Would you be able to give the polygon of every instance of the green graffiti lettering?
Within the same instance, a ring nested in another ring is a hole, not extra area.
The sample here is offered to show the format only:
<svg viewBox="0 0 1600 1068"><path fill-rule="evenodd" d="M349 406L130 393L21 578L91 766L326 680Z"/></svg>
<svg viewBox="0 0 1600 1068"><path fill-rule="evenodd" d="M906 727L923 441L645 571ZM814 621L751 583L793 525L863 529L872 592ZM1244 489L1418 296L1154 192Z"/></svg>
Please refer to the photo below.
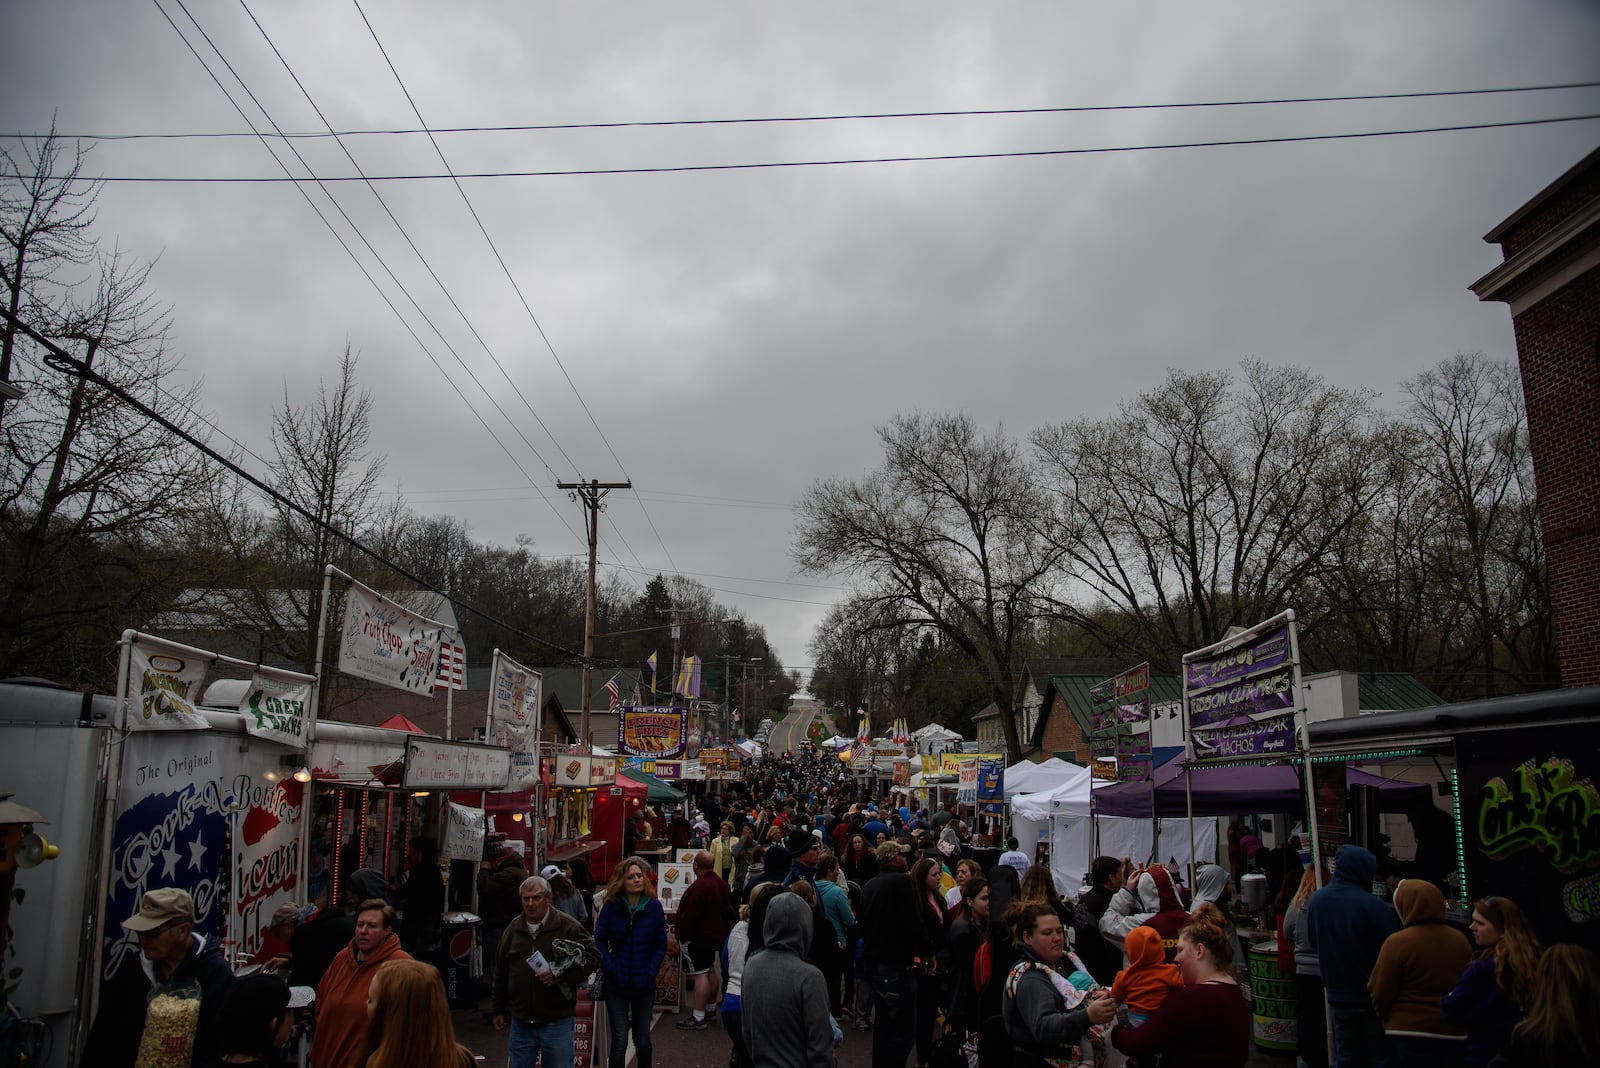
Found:
<svg viewBox="0 0 1600 1068"><path fill-rule="evenodd" d="M1541 763L1530 760L1517 768L1507 780L1497 777L1488 781L1481 792L1477 823L1478 842L1487 855L1501 861L1523 850L1532 849L1548 852L1550 862L1559 872L1572 873L1592 866L1600 857L1600 794L1589 779L1576 780L1572 761L1552 756Z"/></svg>

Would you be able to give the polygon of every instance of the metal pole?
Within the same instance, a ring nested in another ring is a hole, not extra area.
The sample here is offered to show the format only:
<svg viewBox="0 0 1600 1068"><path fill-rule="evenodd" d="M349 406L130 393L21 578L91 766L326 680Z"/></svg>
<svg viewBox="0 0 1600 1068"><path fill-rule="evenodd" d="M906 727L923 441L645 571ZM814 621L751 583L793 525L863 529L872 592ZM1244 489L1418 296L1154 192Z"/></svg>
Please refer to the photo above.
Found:
<svg viewBox="0 0 1600 1068"><path fill-rule="evenodd" d="M306 727L305 745L306 767L314 770L314 746L322 692L325 643L332 579L335 574L344 575L329 563L324 569L323 585L317 634L312 701ZM311 828L314 818L314 781L304 783L302 792L300 842L296 885L309 901L309 855ZM330 907L338 904L339 888L330 882L328 891ZM341 847L342 843L334 842L335 853Z"/></svg>
<svg viewBox="0 0 1600 1068"><path fill-rule="evenodd" d="M1182 694L1182 719L1186 744L1185 775L1186 802L1189 844L1189 886L1192 892L1195 885L1195 841L1192 787L1192 768L1188 765L1193 756L1193 745L1189 742L1190 726L1189 694L1187 683L1187 667L1188 659L1186 655L1180 667L1185 673Z"/></svg>
<svg viewBox="0 0 1600 1068"><path fill-rule="evenodd" d="M104 801L101 813L100 841L96 869L91 943L88 954L87 989L79 992L89 1008L78 1017L72 1036L72 1046L80 1048L89 1022L94 1019L98 1010L102 953L106 926L106 904L114 839L116 809L120 787L126 731L132 648L137 632L129 628L121 635L116 700L104 773ZM75 1062L77 1049L69 1050L69 1057Z"/></svg>

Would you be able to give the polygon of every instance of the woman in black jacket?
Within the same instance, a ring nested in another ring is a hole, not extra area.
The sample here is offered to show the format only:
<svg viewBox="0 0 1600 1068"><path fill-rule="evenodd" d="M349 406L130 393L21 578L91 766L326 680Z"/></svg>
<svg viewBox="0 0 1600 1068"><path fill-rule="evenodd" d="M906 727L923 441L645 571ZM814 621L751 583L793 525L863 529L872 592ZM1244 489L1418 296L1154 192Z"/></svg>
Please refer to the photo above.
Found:
<svg viewBox="0 0 1600 1068"><path fill-rule="evenodd" d="M910 875L917 892L920 919L929 942L935 947L932 959L923 962L916 975L917 1004L915 1037L918 1068L925 1068L929 1063L936 1035L937 1017L945 1001L946 981L949 977L951 958L946 908L939 886L942 870L938 861L926 856L913 866Z"/></svg>
<svg viewBox="0 0 1600 1068"><path fill-rule="evenodd" d="M848 881L861 886L879 873L879 866L874 847L868 842L864 833L855 832L850 835L843 855L840 859L842 868Z"/></svg>
<svg viewBox="0 0 1600 1068"><path fill-rule="evenodd" d="M961 888L962 900L949 929L953 967L949 995L950 1014L959 1030L966 1034L977 1027L977 988L974 978L973 967L980 947L988 941L990 913L990 891L988 881L981 876L972 876Z"/></svg>

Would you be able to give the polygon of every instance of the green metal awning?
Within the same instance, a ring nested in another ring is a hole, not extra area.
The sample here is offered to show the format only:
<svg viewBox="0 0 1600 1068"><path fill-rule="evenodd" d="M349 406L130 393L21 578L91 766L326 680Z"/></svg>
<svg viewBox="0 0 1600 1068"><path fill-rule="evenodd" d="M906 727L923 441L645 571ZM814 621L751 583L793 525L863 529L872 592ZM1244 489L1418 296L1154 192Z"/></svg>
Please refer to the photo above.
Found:
<svg viewBox="0 0 1600 1068"><path fill-rule="evenodd" d="M647 786L647 800L651 802L677 803L686 799L686 793L667 782L641 770L633 768L619 768L618 774L625 775Z"/></svg>

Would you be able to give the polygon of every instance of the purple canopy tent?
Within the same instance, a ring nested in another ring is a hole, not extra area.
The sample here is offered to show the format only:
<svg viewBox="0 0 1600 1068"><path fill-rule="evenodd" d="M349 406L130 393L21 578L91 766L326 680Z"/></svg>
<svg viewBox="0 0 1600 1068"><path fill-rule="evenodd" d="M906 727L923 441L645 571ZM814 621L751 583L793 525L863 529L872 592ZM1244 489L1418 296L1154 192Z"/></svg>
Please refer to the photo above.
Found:
<svg viewBox="0 0 1600 1068"><path fill-rule="evenodd" d="M1194 814L1208 816L1252 813L1301 811L1305 806L1305 789L1295 768L1286 764L1194 767L1192 777ZM1094 789L1092 795L1093 812L1103 816L1151 817L1151 786L1147 783L1126 782ZM1180 817L1188 814L1184 764L1176 759L1155 769L1155 802L1159 816ZM1348 785L1377 787L1385 803L1400 803L1430 796L1429 785L1387 778L1351 767L1348 772Z"/></svg>

